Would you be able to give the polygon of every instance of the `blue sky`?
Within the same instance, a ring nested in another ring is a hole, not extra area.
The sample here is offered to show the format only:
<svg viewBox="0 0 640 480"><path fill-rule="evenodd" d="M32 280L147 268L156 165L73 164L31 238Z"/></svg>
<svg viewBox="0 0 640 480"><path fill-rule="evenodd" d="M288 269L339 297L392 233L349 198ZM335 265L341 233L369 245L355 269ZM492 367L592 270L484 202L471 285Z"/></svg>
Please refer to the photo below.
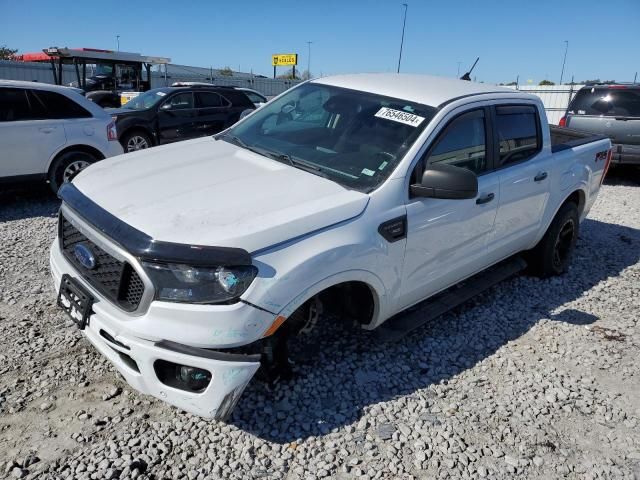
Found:
<svg viewBox="0 0 640 480"><path fill-rule="evenodd" d="M318 0L293 1L265 0L180 2L176 1L112 2L53 0L0 0L0 43L22 51L37 51L48 46L116 48L116 34L120 34L120 50L169 57L175 63L206 67L224 67L271 75L270 57L272 53L298 52L301 69L307 66L307 41L311 41L311 71L316 75L355 72L396 71L403 13L402 1ZM461 61L461 73L480 55L480 61L474 73L478 81L509 82L519 75L521 83L531 80L536 84L545 77L557 82L560 76L565 39L570 41L564 78L632 80L640 65L640 0L524 1L472 0L407 0L409 5L402 65L402 72L455 76Z"/></svg>

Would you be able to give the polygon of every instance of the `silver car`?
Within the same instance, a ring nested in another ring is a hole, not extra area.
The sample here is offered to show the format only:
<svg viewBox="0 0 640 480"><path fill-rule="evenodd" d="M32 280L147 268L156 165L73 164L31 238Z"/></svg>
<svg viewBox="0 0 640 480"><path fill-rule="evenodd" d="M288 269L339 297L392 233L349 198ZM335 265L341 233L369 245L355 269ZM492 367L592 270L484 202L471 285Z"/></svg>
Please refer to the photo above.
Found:
<svg viewBox="0 0 640 480"><path fill-rule="evenodd" d="M582 87L570 103L565 116L560 121L560 126L564 126L593 133L606 135L612 140L613 148L612 163L627 165L640 165L640 84L595 84Z"/></svg>

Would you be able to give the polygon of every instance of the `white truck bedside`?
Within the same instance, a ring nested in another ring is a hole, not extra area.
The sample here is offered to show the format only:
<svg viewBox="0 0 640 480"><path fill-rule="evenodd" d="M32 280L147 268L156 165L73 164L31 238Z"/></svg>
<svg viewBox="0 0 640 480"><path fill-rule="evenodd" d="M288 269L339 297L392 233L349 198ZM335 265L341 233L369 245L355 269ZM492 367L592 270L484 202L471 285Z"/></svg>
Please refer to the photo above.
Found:
<svg viewBox="0 0 640 480"><path fill-rule="evenodd" d="M58 304L71 315L91 343L111 361L133 387L203 417L226 418L258 368L271 383L290 374L287 345L318 324L321 310L334 308L371 330L414 304L443 297L450 287L491 271L494 282L519 269L499 269L516 258L528 260L530 270L542 276L563 274L568 267L581 222L594 202L610 160L610 140L547 125L542 103L537 97L498 87L436 77L386 74L334 76L304 83L281 95L219 135L128 154L95 164L62 187L58 237L51 248L51 269L58 292ZM457 301L447 296L433 312Z"/></svg>

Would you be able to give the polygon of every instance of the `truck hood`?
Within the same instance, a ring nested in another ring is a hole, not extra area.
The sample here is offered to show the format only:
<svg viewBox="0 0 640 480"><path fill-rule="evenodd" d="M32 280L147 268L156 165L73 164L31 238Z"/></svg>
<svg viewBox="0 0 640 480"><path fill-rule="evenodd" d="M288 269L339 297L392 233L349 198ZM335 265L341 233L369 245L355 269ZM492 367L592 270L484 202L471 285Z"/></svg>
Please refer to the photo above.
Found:
<svg viewBox="0 0 640 480"><path fill-rule="evenodd" d="M347 189L332 181L262 156L223 141L208 137L135 152L101 161L86 169L74 179L73 184L89 199L121 220L156 240L177 243L240 248L254 252L358 216L366 207L369 197L363 193Z"/></svg>

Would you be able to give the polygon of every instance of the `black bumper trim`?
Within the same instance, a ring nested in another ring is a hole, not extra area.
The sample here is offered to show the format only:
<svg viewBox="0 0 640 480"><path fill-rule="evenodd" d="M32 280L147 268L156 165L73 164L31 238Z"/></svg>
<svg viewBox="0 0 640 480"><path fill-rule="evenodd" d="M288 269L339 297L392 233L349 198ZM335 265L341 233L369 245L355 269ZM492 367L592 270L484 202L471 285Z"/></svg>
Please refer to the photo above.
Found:
<svg viewBox="0 0 640 480"><path fill-rule="evenodd" d="M255 363L260 362L261 356L260 354L245 354L229 353L184 345L176 342L166 340L162 340L154 344L156 347L191 356L221 361Z"/></svg>
<svg viewBox="0 0 640 480"><path fill-rule="evenodd" d="M60 188L58 195L64 202L69 207L105 235L120 245L131 254L145 260L169 263L185 263L195 266L232 266L251 265L251 255L246 250L238 248L207 246L174 243L158 241L122 221L89 199L71 183L66 183Z"/></svg>

